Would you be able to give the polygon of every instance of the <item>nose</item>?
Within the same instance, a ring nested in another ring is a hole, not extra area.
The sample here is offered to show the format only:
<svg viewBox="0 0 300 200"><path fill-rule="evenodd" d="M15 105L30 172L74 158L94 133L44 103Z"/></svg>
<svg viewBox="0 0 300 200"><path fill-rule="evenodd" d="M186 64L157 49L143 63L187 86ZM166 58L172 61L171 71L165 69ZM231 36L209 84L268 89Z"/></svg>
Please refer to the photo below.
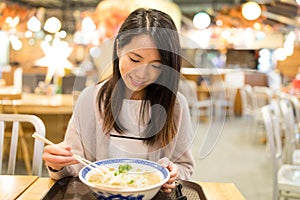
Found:
<svg viewBox="0 0 300 200"><path fill-rule="evenodd" d="M148 65L145 64L145 65L140 66L136 68L135 73L136 77L141 79L146 77L148 73Z"/></svg>

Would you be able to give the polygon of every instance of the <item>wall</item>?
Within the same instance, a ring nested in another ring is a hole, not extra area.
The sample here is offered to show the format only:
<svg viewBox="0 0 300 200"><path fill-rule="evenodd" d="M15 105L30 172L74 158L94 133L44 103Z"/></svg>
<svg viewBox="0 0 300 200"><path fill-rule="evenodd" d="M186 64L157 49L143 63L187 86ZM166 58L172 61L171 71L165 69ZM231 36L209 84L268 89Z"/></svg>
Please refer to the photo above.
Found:
<svg viewBox="0 0 300 200"><path fill-rule="evenodd" d="M298 69L300 65L300 46L296 46L294 50L294 54L292 56L286 57L288 58L284 61L278 61L277 63L277 67L281 73L289 79L293 79L296 75L298 71Z"/></svg>

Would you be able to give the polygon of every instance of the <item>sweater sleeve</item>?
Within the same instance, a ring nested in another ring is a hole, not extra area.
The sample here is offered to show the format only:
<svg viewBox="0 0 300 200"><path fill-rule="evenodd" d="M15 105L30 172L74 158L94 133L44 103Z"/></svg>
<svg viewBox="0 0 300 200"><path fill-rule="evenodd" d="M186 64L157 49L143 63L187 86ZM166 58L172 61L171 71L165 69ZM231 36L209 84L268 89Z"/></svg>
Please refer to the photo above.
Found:
<svg viewBox="0 0 300 200"><path fill-rule="evenodd" d="M64 139L65 143L71 146L72 150L73 153L79 155L83 157L87 157L84 154L86 150L85 144L84 146L82 136L84 134L82 130L82 126L81 125L83 120L87 118L85 115L89 113L89 106L93 106L94 92L94 87L88 87L82 91L78 99L68 125ZM64 167L63 169L58 171L54 171L48 168L49 176L53 179L57 180L67 176L78 176L78 173L83 166L83 165L79 163L80 164L76 164Z"/></svg>
<svg viewBox="0 0 300 200"><path fill-rule="evenodd" d="M195 136L195 131L193 130L188 105L186 100L181 93L178 93L177 98L176 115L178 119L178 130L177 137L175 140L175 145L174 143L171 159L172 163L173 162L178 166L179 172L179 176L178 178L186 180L190 178L194 171L194 164L195 166L194 160L191 149L192 147L192 143Z"/></svg>

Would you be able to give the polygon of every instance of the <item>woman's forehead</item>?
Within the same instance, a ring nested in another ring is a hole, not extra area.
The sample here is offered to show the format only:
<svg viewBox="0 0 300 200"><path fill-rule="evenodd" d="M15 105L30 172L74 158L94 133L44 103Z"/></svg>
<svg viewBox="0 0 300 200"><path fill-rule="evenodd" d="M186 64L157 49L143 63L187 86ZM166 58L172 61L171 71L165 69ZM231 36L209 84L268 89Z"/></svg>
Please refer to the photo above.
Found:
<svg viewBox="0 0 300 200"><path fill-rule="evenodd" d="M123 51L129 52L143 50L153 50L153 49L157 50L157 47L153 40L150 36L146 35L141 35L133 37L131 41L122 48Z"/></svg>

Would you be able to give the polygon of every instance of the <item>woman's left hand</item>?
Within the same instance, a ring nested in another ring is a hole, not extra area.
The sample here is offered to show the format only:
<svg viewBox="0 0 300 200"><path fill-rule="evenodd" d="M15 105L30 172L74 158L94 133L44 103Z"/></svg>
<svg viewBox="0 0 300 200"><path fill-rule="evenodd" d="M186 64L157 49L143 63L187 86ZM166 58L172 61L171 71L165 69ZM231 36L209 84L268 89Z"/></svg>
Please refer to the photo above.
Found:
<svg viewBox="0 0 300 200"><path fill-rule="evenodd" d="M170 177L168 181L163 185L161 189L165 192L169 193L176 187L175 182L175 181L178 176L178 169L177 165L170 161L168 158L165 157L161 159L157 162L159 163L164 167L165 167L169 170L170 174Z"/></svg>

